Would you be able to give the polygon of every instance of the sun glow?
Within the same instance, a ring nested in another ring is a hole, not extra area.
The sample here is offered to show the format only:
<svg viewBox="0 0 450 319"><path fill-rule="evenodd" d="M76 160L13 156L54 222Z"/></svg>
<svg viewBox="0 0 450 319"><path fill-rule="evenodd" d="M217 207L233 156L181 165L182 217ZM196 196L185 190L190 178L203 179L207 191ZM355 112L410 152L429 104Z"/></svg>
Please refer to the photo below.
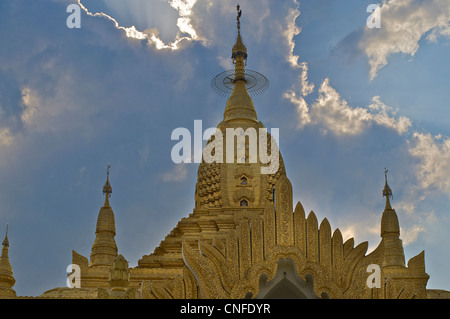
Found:
<svg viewBox="0 0 450 319"><path fill-rule="evenodd" d="M117 20L111 16L103 12L90 12L89 9L78 0L79 5L89 16L106 18L112 22L116 28L124 31L126 37L139 40L147 40L147 46L153 46L158 50L163 49L176 50L180 48L180 42L185 41L200 40L191 22L192 8L198 0L171 0L167 3L178 12L179 17L177 20L177 24L178 31L173 41L168 43L166 43L158 36L159 32L157 29L149 29L145 31L140 31L133 25L130 27L121 26Z"/></svg>

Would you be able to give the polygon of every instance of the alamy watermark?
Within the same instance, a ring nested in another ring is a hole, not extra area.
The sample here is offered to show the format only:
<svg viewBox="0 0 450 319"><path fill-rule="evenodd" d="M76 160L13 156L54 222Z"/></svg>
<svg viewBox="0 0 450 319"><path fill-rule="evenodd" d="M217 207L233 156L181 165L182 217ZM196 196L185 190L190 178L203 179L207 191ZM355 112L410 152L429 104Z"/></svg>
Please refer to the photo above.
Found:
<svg viewBox="0 0 450 319"><path fill-rule="evenodd" d="M71 14L67 17L66 22L67 27L71 29L74 28L81 28L81 9L79 5L77 4L69 4L67 7L66 12Z"/></svg>
<svg viewBox="0 0 450 319"><path fill-rule="evenodd" d="M72 288L80 288L81 286L81 273L80 266L76 264L71 264L67 266L66 270L68 277L66 281L66 283L67 287Z"/></svg>
<svg viewBox="0 0 450 319"><path fill-rule="evenodd" d="M272 128L270 131L270 156L268 152L268 132L266 128L259 128L258 131L252 127L244 129L240 127L236 128L225 128L225 149L224 146L224 135L222 131L216 128L208 128L203 133L201 120L194 120L193 149L192 153L192 136L190 131L186 128L177 128L172 131L171 140L180 140L173 147L171 151L171 158L173 162L177 164L184 163L191 163L193 158L193 163L200 163L203 161L207 163L255 163L268 164L261 167L261 174L273 174L277 172L279 168L279 128ZM203 150L203 141L211 140L206 145Z"/></svg>
<svg viewBox="0 0 450 319"><path fill-rule="evenodd" d="M377 4L369 4L367 8L367 13L371 13L366 22L367 27L371 29L376 28L381 28L381 9L379 5Z"/></svg>
<svg viewBox="0 0 450 319"><path fill-rule="evenodd" d="M77 4L69 4L67 7L66 12L71 14L67 18L66 23L67 27L72 29L73 28L81 28L81 7ZM366 23L367 27L371 29L376 28L381 28L381 7L377 4L369 4L366 10L367 13L370 13L370 15L367 19Z"/></svg>
<svg viewBox="0 0 450 319"><path fill-rule="evenodd" d="M381 269L379 265L377 264L369 264L366 270L369 273L371 273L368 277L366 281L366 285L371 289L376 288L381 288Z"/></svg>

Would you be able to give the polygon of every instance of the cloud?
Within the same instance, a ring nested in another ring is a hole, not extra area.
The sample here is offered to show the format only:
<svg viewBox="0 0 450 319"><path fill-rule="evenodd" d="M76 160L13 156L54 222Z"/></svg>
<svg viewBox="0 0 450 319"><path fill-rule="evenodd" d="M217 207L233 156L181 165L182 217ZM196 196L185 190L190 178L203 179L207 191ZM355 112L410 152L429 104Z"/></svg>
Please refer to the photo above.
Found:
<svg viewBox="0 0 450 319"><path fill-rule="evenodd" d="M175 50L179 49L182 41L202 40L198 36L196 31L191 23L192 8L196 4L197 0L171 0L168 2L171 7L178 11L179 18L177 20L177 26L179 30L174 40L167 44L159 38L159 32L157 28L150 28L143 31L138 30L133 24L131 27L124 27L120 25L116 19L103 12L97 12L93 13L78 0L80 7L85 11L87 15L94 17L101 17L111 21L117 29L123 30L126 37L139 40L147 40L147 45L151 46L153 45L157 49L166 49ZM183 34L187 34L189 36L184 36ZM130 2L129 5L133 5Z"/></svg>
<svg viewBox="0 0 450 319"><path fill-rule="evenodd" d="M311 123L311 117L309 113L308 105L304 98L313 92L315 87L313 83L309 82L308 77L308 66L306 62L302 62L298 65L296 60L295 67L302 68L299 76L300 80L300 88L296 88L296 85L294 84L292 89L285 92L283 96L296 106L298 117L297 127L302 128L307 125ZM300 96L295 92L298 90L300 91Z"/></svg>
<svg viewBox="0 0 450 319"><path fill-rule="evenodd" d="M173 8L177 10L180 16L177 20L177 25L180 31L180 32L189 34L192 39L195 40L198 38L197 34L191 23L190 17L192 13L192 7L196 4L197 0L172 0L168 2Z"/></svg>
<svg viewBox="0 0 450 319"><path fill-rule="evenodd" d="M372 98L372 103L368 107L369 110L372 111L372 121L377 124L381 126L393 128L400 135L406 133L412 124L410 119L404 116L400 116L396 121L394 117L397 112L390 107L381 102L379 95Z"/></svg>
<svg viewBox="0 0 450 319"><path fill-rule="evenodd" d="M407 194L403 196L402 200L398 202L394 205L401 225L400 230L400 238L402 239L404 247L417 241L418 237L421 232L426 232L438 219L433 211L429 211L428 208L424 210L423 205L419 205L421 201L425 200L425 196L420 192L418 188L413 186L408 188Z"/></svg>
<svg viewBox="0 0 450 319"><path fill-rule="evenodd" d="M181 164L176 164L174 168L170 171L162 175L162 177L163 181L168 182L179 182L184 181L187 177L188 170L187 169L185 164L183 163L179 163Z"/></svg>
<svg viewBox="0 0 450 319"><path fill-rule="evenodd" d="M326 132L330 131L337 135L353 135L361 133L370 120L370 116L366 109L360 108L352 109L345 100L341 98L339 94L329 83L329 79L328 78L324 80L319 89L319 96L316 101L311 107L311 115L315 124L321 124Z"/></svg>
<svg viewBox="0 0 450 319"><path fill-rule="evenodd" d="M9 128L2 128L4 129L0 129L0 145L3 146L7 146L11 145L12 141L13 141L13 137L11 133Z"/></svg>
<svg viewBox="0 0 450 319"><path fill-rule="evenodd" d="M306 62L303 62L299 64L302 70L300 77L301 81L301 92L303 96L306 96L312 93L314 89L314 84L309 82L308 79L308 66Z"/></svg>
<svg viewBox="0 0 450 319"><path fill-rule="evenodd" d="M419 48L419 41L428 33L426 39L430 41L436 41L438 36L450 37L450 2L447 0L429 0L425 1L417 0L393 0L384 2L380 9L381 19L381 28L377 29L373 29L365 28L359 44L369 59L370 69L370 79L375 78L378 71L388 63L388 57L393 54L398 53L407 54L413 56Z"/></svg>
<svg viewBox="0 0 450 319"><path fill-rule="evenodd" d="M139 148L138 154L139 152L140 165L143 165L148 162L150 153L150 147L148 145L144 145L140 150Z"/></svg>
<svg viewBox="0 0 450 319"><path fill-rule="evenodd" d="M298 128L302 128L311 123L311 118L309 112L308 105L303 96L299 96L292 90L290 90L284 94L284 98L288 98L290 102L296 106L297 116L297 126Z"/></svg>
<svg viewBox="0 0 450 319"><path fill-rule="evenodd" d="M112 21L117 29L120 29L124 31L127 37L143 40L142 39L148 38L148 36L144 33L139 31L133 26L127 28L119 25L119 24L116 19L102 12L99 12L93 13L88 10L88 8L81 3L81 0L78 0L78 5L85 11L87 15L94 17L100 17L105 18L108 20Z"/></svg>
<svg viewBox="0 0 450 319"><path fill-rule="evenodd" d="M419 233L421 232L425 232L426 230L423 226L419 225L415 225L407 229L401 227L400 230L400 236L402 240L403 245L406 246L417 241Z"/></svg>
<svg viewBox="0 0 450 319"><path fill-rule="evenodd" d="M319 96L309 109L303 97L297 95L294 91L289 91L283 95L291 101L297 107L298 119L298 126L302 127L308 124L320 125L325 133L331 132L336 135L354 135L362 133L368 127L373 124L382 126L393 129L400 135L408 131L411 124L409 118L401 116L395 119L396 112L390 107L381 102L380 97L376 96L372 98L371 104L366 107L357 107L353 108L349 106L346 100L342 99L340 95L330 84L327 77L322 83L318 91Z"/></svg>
<svg viewBox="0 0 450 319"><path fill-rule="evenodd" d="M22 109L18 117L25 125L32 122L34 117L37 112L40 101L38 96L30 88L26 87L21 89L21 103ZM10 146L18 133L10 127L4 127L0 129L0 146ZM14 118L8 120L9 123L14 123L16 122ZM4 113L2 108L0 106L0 116Z"/></svg>
<svg viewBox="0 0 450 319"><path fill-rule="evenodd" d="M412 138L409 142L410 147L409 152L412 156L417 158L419 161L416 168L415 173L420 185L424 189L436 189L441 191L450 195L450 137L443 138L442 135L433 136L429 133L421 133L415 132Z"/></svg>
<svg viewBox="0 0 450 319"><path fill-rule="evenodd" d="M380 235L380 224L381 214L370 214L366 220L353 221L340 228L344 241L353 238L357 241L364 240L369 240L370 244L369 252L377 247L376 240ZM415 222L412 226L400 227L400 236L404 247L417 241L420 233L426 232L426 226L435 220L434 214L421 214L420 216L416 215L414 219L411 220ZM397 213L400 217L404 214L400 209L396 209ZM405 220L400 222L408 224Z"/></svg>
<svg viewBox="0 0 450 319"><path fill-rule="evenodd" d="M295 44L294 37L301 33L301 29L296 23L296 19L300 16L299 5L297 1L293 1L296 6L297 7L289 9L286 18L286 27L282 33L286 42L288 46L288 53L285 59L296 69L301 69L300 77L301 89L302 96L306 96L313 92L314 88L314 84L310 83L308 80L308 66L306 62L299 63L299 56L294 54ZM292 96L292 91L288 93Z"/></svg>
<svg viewBox="0 0 450 319"><path fill-rule="evenodd" d="M21 89L22 97L21 103L23 108L20 117L25 129L29 132L57 132L59 133L83 126L86 129L89 124L88 117L97 110L93 108L85 108L78 104L80 100L73 99L73 92L70 90L75 90L75 87L70 79L59 78L59 82L54 84L53 91L50 95L45 88L36 83L31 86L26 86Z"/></svg>
<svg viewBox="0 0 450 319"><path fill-rule="evenodd" d="M36 93L29 88L27 87L26 87L21 90L22 96L22 102L24 109L21 115L21 119L23 123L28 124L32 122L33 118L37 112L40 102L40 100Z"/></svg>
<svg viewBox="0 0 450 319"><path fill-rule="evenodd" d="M290 8L286 17L286 23L287 27L284 29L283 34L284 37L287 42L289 49L289 53L287 57L287 61L294 67L300 67L298 62L299 56L293 54L295 46L294 37L301 33L301 28L297 26L296 21L301 12L298 10L298 4L295 0L294 2L297 6L296 8Z"/></svg>
<svg viewBox="0 0 450 319"><path fill-rule="evenodd" d="M353 219L347 223L340 221L345 224L339 228L341 232L344 242L352 237L355 241L356 246L363 241L369 241L369 246L368 253L374 250L377 246L377 239L381 239L380 236L380 228L379 224L381 217L381 215L377 213L367 215L364 219L357 220Z"/></svg>

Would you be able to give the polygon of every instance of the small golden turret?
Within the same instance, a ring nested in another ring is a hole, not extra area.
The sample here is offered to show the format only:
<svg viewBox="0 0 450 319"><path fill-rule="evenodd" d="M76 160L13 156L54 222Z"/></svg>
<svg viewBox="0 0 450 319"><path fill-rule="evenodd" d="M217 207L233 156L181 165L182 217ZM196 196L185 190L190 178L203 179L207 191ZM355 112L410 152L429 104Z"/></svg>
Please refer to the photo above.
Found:
<svg viewBox="0 0 450 319"><path fill-rule="evenodd" d="M398 217L395 211L391 206L389 199L392 195L392 191L387 182L387 174L388 170L385 169L385 186L382 193L386 198L386 204L381 221L381 235L384 247L384 254L383 267L405 267L405 258L401 239L399 238L400 232Z"/></svg>
<svg viewBox="0 0 450 319"><path fill-rule="evenodd" d="M11 288L14 286L15 282L13 275L12 267L9 260L8 249L9 249L8 230L8 226L7 224L6 234L4 239L2 243L2 253L0 259L0 298L12 298L16 297L16 292Z"/></svg>
<svg viewBox="0 0 450 319"><path fill-rule="evenodd" d="M116 234L114 214L109 202L109 198L112 192L112 188L109 181L109 170L111 166L108 163L107 170L107 179L103 189L103 193L105 196L105 201L103 206L100 210L97 221L96 230L96 237L91 252L90 259L90 266L111 266L112 262L117 256L118 249L114 238Z"/></svg>
<svg viewBox="0 0 450 319"><path fill-rule="evenodd" d="M397 215L394 209L392 209L389 198L393 198L392 191L387 182L387 174L388 170L385 169L385 185L382 193L385 198L386 196L386 202L384 211L382 216L381 229L381 236L390 233L400 235L399 223Z"/></svg>

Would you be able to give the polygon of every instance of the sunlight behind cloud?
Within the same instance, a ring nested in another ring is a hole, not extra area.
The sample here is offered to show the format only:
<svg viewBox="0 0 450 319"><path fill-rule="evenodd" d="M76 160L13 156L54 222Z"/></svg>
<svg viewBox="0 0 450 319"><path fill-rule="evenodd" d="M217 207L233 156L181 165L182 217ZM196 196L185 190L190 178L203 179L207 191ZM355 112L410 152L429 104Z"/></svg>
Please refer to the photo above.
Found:
<svg viewBox="0 0 450 319"><path fill-rule="evenodd" d="M179 29L182 33L186 33L190 35L193 40L198 39L196 32L190 22L190 16L192 13L192 9L195 4L198 0L172 0L168 3L179 12L180 18L177 19L177 25Z"/></svg>
<svg viewBox="0 0 450 319"><path fill-rule="evenodd" d="M296 20L300 15L301 12L297 8L293 8L289 10L288 16L286 18L286 28L283 33L284 37L288 43L289 49L289 54L287 59L292 66L297 67L299 66L298 62L299 56L293 54L295 46L294 37L301 33L301 28L296 24Z"/></svg>
<svg viewBox="0 0 450 319"><path fill-rule="evenodd" d="M170 25L170 19L167 19L167 15L163 14L157 15L153 14L153 6L157 5L161 8L161 1L144 1L140 0L120 1L109 1L105 3L112 11L123 19L128 22L128 27L122 25L118 22L119 18L110 15L103 12L90 12L88 5L84 5L78 0L78 4L89 16L98 17L102 17L112 21L115 27L125 32L126 37L139 40L147 40L147 45L153 46L157 49L167 49L174 50L179 49L181 41L185 41L200 40L194 28L191 24L191 20L192 8L198 0L170 0L166 10L170 17L170 12L167 8L172 8L176 10L178 14L176 22L176 29ZM172 35L172 40L167 43L163 41L162 37L168 37L168 33Z"/></svg>

